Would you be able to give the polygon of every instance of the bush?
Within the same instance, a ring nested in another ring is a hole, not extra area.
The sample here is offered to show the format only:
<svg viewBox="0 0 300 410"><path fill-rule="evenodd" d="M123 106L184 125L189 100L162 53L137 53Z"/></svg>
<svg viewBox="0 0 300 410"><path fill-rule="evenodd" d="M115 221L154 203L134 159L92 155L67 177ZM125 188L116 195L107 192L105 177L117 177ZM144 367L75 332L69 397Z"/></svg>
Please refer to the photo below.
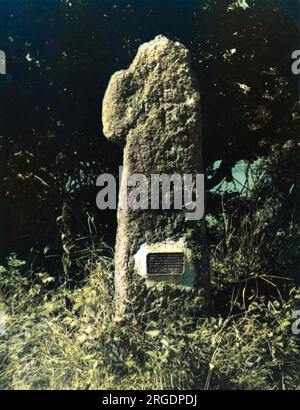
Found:
<svg viewBox="0 0 300 410"><path fill-rule="evenodd" d="M14 294L16 283L8 281L7 273L12 268L16 277L23 277L20 271L24 265L9 259L7 268L1 270L2 303L7 315L5 332L0 338L0 389L180 389L184 388L211 389L300 389L300 364L299 347L291 332L291 312L293 304L300 295L298 291L292 289L289 302L272 302L256 301L236 316L220 317L202 317L197 308L201 303L201 292L196 290L184 290L174 285L161 284L147 292L138 282L140 293L132 303L126 316L121 322L113 319L113 296L112 261L108 258L103 258L92 264L90 276L83 287L69 289L65 283L51 290L47 286L52 279L45 273L36 273L30 287L27 281L18 280L18 292Z"/></svg>

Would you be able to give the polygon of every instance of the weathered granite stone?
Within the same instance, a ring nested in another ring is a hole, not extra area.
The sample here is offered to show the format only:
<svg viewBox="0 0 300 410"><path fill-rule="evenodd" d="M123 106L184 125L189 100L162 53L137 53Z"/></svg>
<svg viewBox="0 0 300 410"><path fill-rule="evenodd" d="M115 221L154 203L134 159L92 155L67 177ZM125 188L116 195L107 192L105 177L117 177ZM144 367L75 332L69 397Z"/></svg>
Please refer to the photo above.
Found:
<svg viewBox="0 0 300 410"><path fill-rule="evenodd" d="M185 47L162 36L158 36L152 41L141 46L131 66L126 70L115 73L111 79L103 103L103 129L106 137L124 147L124 167L119 202L124 199L126 178L134 174L145 174L148 178L152 174L203 174L201 139L200 95L191 69L189 52ZM192 252L194 265L197 272L194 276L192 286L203 288L204 301L209 298L209 266L204 219L197 221L185 221L185 211L143 210L118 209L118 227L115 260L115 285L117 314L124 314L129 295L129 290L134 270L134 256L142 246L170 241L183 241Z"/></svg>

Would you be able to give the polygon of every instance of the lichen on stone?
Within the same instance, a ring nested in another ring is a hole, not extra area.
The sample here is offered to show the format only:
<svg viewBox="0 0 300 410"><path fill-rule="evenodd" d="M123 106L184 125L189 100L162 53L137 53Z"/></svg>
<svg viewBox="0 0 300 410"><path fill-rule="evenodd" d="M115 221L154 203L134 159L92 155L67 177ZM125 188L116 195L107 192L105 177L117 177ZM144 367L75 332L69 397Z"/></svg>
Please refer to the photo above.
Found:
<svg viewBox="0 0 300 410"><path fill-rule="evenodd" d="M200 94L191 66L189 50L178 42L174 42L160 35L153 40L140 46L136 56L128 69L116 73L112 76L103 101L103 129L106 137L124 148L124 178L134 174L142 174L150 179L151 174L203 174ZM134 263L133 256L142 244L183 239L193 251L197 274L194 286L203 288L209 295L209 267L204 220L198 221L185 221L185 211L144 210L118 209L118 226L115 261L115 277L117 310L122 313L128 299L127 289L133 276Z"/></svg>

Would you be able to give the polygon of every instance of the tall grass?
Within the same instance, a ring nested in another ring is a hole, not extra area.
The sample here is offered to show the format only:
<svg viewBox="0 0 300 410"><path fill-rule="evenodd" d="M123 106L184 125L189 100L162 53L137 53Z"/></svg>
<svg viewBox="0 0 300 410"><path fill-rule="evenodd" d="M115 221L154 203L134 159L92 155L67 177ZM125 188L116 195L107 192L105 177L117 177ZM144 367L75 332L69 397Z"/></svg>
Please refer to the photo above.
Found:
<svg viewBox="0 0 300 410"><path fill-rule="evenodd" d="M27 281L22 263L12 256L5 268L1 268L1 305L6 314L5 332L0 336L0 389L180 389L184 388L211 389L300 389L300 363L299 346L291 332L291 310L300 293L292 289L289 301L266 302L257 300L236 315L203 317L198 311L201 300L201 291L182 289L173 285L161 284L148 291L139 283L127 315L122 321L115 321L113 309L113 265L109 258L93 258L89 265L90 275L83 286L71 290L65 283L51 289L53 278L44 272L36 273Z"/></svg>

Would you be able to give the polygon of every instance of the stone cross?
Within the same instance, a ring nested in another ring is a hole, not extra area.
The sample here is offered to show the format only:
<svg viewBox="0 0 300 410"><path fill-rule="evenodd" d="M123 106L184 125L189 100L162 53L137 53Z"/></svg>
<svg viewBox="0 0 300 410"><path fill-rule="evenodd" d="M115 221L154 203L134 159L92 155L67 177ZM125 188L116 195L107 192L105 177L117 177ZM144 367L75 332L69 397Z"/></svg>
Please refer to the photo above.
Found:
<svg viewBox="0 0 300 410"><path fill-rule="evenodd" d="M204 218L193 218L192 213L187 219L187 211L192 209L194 194L184 196L190 200L185 203L187 209L159 209L157 198L153 202L153 187L148 187L153 206L144 207L145 197L140 186L140 197L144 196L140 208L128 205L130 194L135 189L132 184L128 184L129 179L137 175L148 179L169 176L175 187L169 194L181 202L176 190L180 184L180 178L184 175L200 175L199 182L203 173L200 100L197 83L191 69L189 52L181 43L171 41L165 37L159 36L153 40L142 45L129 68L115 73L111 79L103 101L103 130L106 137L124 147L124 161L121 186L119 196L118 225L115 255L115 284L116 314L122 316L130 299L130 288L135 272L144 277L148 287L159 281L172 282L179 285L199 288L203 289L204 306L209 297L209 267ZM144 182L140 177L136 177L136 181Z"/></svg>

